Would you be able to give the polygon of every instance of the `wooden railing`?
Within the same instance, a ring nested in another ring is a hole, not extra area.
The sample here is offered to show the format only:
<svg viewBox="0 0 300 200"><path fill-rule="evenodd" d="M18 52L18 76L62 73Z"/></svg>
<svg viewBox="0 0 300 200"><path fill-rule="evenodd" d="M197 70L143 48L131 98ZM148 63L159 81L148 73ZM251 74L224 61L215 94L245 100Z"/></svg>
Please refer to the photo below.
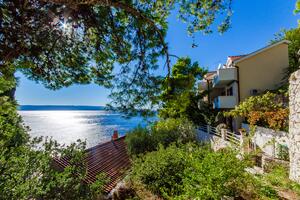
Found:
<svg viewBox="0 0 300 200"><path fill-rule="evenodd" d="M243 141L241 140L243 139L241 135L237 134L227 130L228 129L221 129L217 130L217 128L209 125L203 124L202 123L199 127L199 130L211 135L213 135L221 138L226 141L238 146L242 144Z"/></svg>
<svg viewBox="0 0 300 200"><path fill-rule="evenodd" d="M240 145L241 137L241 136L234 133L226 130L225 139L227 141L235 143L236 145Z"/></svg>
<svg viewBox="0 0 300 200"><path fill-rule="evenodd" d="M208 125L202 124L199 126L199 130L203 131L204 132L209 132L207 131Z"/></svg>
<svg viewBox="0 0 300 200"><path fill-rule="evenodd" d="M220 132L214 127L210 126L210 134L215 135L219 137L222 137L221 132Z"/></svg>

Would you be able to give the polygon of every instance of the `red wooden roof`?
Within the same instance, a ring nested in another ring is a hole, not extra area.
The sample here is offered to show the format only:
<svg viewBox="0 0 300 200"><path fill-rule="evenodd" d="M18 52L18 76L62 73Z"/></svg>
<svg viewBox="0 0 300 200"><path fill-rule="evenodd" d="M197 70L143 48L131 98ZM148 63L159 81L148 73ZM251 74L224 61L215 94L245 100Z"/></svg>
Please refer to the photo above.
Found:
<svg viewBox="0 0 300 200"><path fill-rule="evenodd" d="M245 56L247 55L237 55L235 56L227 56L233 61L237 60Z"/></svg>
<svg viewBox="0 0 300 200"><path fill-rule="evenodd" d="M105 192L110 192L123 177L124 177L126 170L130 168L131 164L129 156L127 152L125 140L125 136L114 140L100 144L86 150L87 152L85 160L87 164L87 176L84 181L89 184L96 181L96 176L101 173L105 173L109 181L104 188ZM62 169L69 164L69 158L56 158L54 159L60 168Z"/></svg>

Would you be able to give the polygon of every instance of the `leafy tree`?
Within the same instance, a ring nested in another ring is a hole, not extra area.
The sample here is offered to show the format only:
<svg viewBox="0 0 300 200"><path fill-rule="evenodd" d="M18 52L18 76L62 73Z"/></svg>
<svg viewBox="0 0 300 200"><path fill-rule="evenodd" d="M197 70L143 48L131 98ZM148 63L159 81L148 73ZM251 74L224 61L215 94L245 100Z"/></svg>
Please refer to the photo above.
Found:
<svg viewBox="0 0 300 200"><path fill-rule="evenodd" d="M159 116L162 118L187 118L191 120L195 123L199 123L201 120L204 121L202 116L204 111L199 106L199 101L203 98L203 94L198 91L197 84L200 79L202 79L206 72L207 71L199 67L198 63L192 63L189 58L180 58L177 62L173 67L171 76L166 78L163 83L163 90L160 98L162 102L162 107L159 111Z"/></svg>
<svg viewBox="0 0 300 200"><path fill-rule="evenodd" d="M295 12L294 10L295 14L299 14L300 12L300 0L297 0L296 3ZM298 21L299 25L300 27L300 21Z"/></svg>
<svg viewBox="0 0 300 200"><path fill-rule="evenodd" d="M135 108L145 108L146 103L157 91L157 77L151 72L158 67L156 63L160 55L165 56L167 66L170 70L170 56L165 38L167 27L167 19L171 11L176 9L180 19L187 22L189 34L199 31L207 33L212 31L211 27L217 16L223 19L217 31L224 32L229 28L231 12L231 0L213 1L173 1L169 0L149 1L138 1L124 0L120 1L104 0L86 0L81 1L55 0L48 1L32 0L28 1L0 1L0 15L1 19L0 26L0 63L1 74L13 77L14 71L7 73L12 64L18 70L22 71L28 78L44 84L47 88L58 89L75 83L84 84L92 82L108 87L112 86L111 80L114 79L114 89L112 95L112 106L129 114ZM112 72L117 65L117 73Z"/></svg>

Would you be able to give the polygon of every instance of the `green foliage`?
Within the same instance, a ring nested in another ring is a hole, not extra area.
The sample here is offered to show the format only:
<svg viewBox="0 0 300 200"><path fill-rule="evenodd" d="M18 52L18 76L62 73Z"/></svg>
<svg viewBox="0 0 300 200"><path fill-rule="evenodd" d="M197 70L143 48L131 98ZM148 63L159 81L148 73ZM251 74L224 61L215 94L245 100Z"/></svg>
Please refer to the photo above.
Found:
<svg viewBox="0 0 300 200"><path fill-rule="evenodd" d="M172 143L174 142L181 143L186 143L191 142L196 140L196 130L194 126L191 122L186 119L177 118L179 119L177 119L169 118L167 119L158 121L152 128L152 135L159 141L157 142L162 144L166 147Z"/></svg>
<svg viewBox="0 0 300 200"><path fill-rule="evenodd" d="M102 192L102 188L105 180L102 176L96 183L97 187L91 185L87 185L82 183L85 177L86 171L85 165L83 157L85 152L85 147L84 143L72 144L71 146L63 148L57 144L57 142L50 140L46 140L43 144L41 138L30 139L26 129L22 124L22 120L17 111L17 104L8 96L6 96L6 92L15 87L15 78L0 76L0 174L0 199L91 199ZM70 165L62 171L57 171L54 166L53 159L54 156L66 156L71 158Z"/></svg>
<svg viewBox="0 0 300 200"><path fill-rule="evenodd" d="M251 177L244 171L246 167L246 162L242 162L236 157L236 153L230 151L213 152L209 151L204 153L198 149L189 158L190 167L184 171L184 178L183 182L184 186L184 192L178 199L192 199L197 197L201 199L220 199L224 196L238 196L242 194L242 190L247 187L247 184L251 181Z"/></svg>
<svg viewBox="0 0 300 200"><path fill-rule="evenodd" d="M40 140L33 140L30 145L23 144L18 148L14 147L9 150L1 147L1 150L5 150L6 156L1 154L1 165L0 169L2 173L0 186L1 190L0 194L2 199L26 199L30 198L37 199L92 199L102 193L102 190L106 179L102 177L93 184L89 185L83 183L86 173L85 163L83 158L84 154L84 146L74 144L66 148L62 148L55 142L50 140L43 144L43 146L40 150L37 146L40 145ZM56 169L53 160L53 156L59 156L67 156L71 158L69 166L62 171Z"/></svg>
<svg viewBox="0 0 300 200"><path fill-rule="evenodd" d="M32 0L28 1L0 1L0 25L1 29L0 36L0 62L1 68L8 68L11 62L29 78L42 84L51 89L57 89L74 84L87 84L92 82L107 87L114 87L111 96L113 100L110 104L116 109L121 110L129 114L136 114L136 110L145 109L149 102L156 103L157 85L160 79L153 72L158 68L157 63L161 56L165 57L168 70L170 70L170 55L168 51L168 45L165 40L166 33L168 28L168 17L172 11L177 12L179 18L187 24L189 34L197 32L212 33L212 27L218 27L218 31L222 33L230 27L231 7L231 0L216 1L212 0L198 2L177 0L139 1L128 0L124 1L91 1L87 0L79 1L55 0L45 1Z"/></svg>
<svg viewBox="0 0 300 200"><path fill-rule="evenodd" d="M203 117L202 115L204 111L199 108L199 101L203 98L203 94L198 91L197 84L199 80L203 78L203 77L207 71L199 67L198 62L192 63L189 58L180 58L177 62L173 67L171 76L166 78L163 82L162 87L162 93L160 97L162 104L161 108L159 111L159 116L162 118L187 118L192 121L196 124L204 121Z"/></svg>
<svg viewBox="0 0 300 200"><path fill-rule="evenodd" d="M208 146L200 146L190 143L179 147L175 145L172 145L166 148L162 146L159 147L158 151L148 153L143 157L134 160L132 173L132 177L135 181L139 181L145 185L152 192L161 196L165 199L192 199L196 198L203 199L219 199L225 195L228 196L237 196L242 194L244 190L254 187L255 181L245 170L247 163L236 158L236 154L230 150L228 151L213 152Z"/></svg>
<svg viewBox="0 0 300 200"><path fill-rule="evenodd" d="M265 126L273 129L280 130L286 130L288 127L288 109L283 102L282 98L286 98L284 96L269 92L268 92L260 96L252 96L242 102L234 109L230 111L224 113L225 116L238 117L246 117L248 122L251 126L256 125Z"/></svg>
<svg viewBox="0 0 300 200"><path fill-rule="evenodd" d="M278 103L274 101L276 97L276 94L269 92L266 93L266 94L259 96L252 96L247 99L241 103L239 104L237 108L225 114L235 116L245 116L252 111L261 110L263 111L276 110L283 107L283 105L281 104L276 104Z"/></svg>
<svg viewBox="0 0 300 200"><path fill-rule="evenodd" d="M295 8L295 12L297 15L300 11L300 1L298 0L296 2Z"/></svg>
<svg viewBox="0 0 300 200"><path fill-rule="evenodd" d="M134 7L126 10L128 16L135 15L134 17L141 18L140 24L145 25L136 32L142 32L141 41L137 41L137 44L145 44L136 52L140 53L135 57L141 60L136 61L137 65L133 70L128 64L133 65L135 62L128 62L121 71L130 72L124 76L117 77L117 82L111 95L112 101L110 107L127 114L132 115L137 114L140 110L143 115L152 114L151 109L159 104L160 89L159 85L164 78L156 76L151 72L158 67L156 64L159 56L164 55L166 59L165 65L168 69L168 75L170 75L171 66L171 56L168 52L168 46L164 40L167 29L167 20L169 15L173 10L178 11L178 18L187 23L188 33L193 34L196 32L211 33L212 31L211 27L216 27L214 23L217 17L223 18L218 27L218 31L222 33L230 27L231 5L231 0L213 1L212 0L199 2L189 1L183 1L159 0L157 1L126 1L127 7ZM146 54L158 46L162 48L149 56ZM148 38L153 38L153 42L148 45ZM134 14L127 11L129 10L135 10ZM128 58L135 58L133 55ZM161 31L161 35L156 33ZM146 29L152 29L151 32Z"/></svg>
<svg viewBox="0 0 300 200"><path fill-rule="evenodd" d="M167 65L169 70L170 57L165 39L167 28L167 19L172 10L179 8L179 17L188 23L188 31L192 33L199 31L207 33L211 32L211 27L217 16L224 17L218 29L221 33L229 28L231 12L231 0L194 2L162 0L158 1L60 1L56 0L48 1L28 0L30 1L0 1L0 101L0 173L0 198L5 199L88 199L93 198L95 190L102 188L81 184L86 172L83 161L84 151L84 144L72 145L66 148L59 147L56 142L49 141L42 145L45 149L39 149L41 139L30 139L16 110L17 104L13 101L16 82L14 74L17 70L22 72L30 79L40 83L51 89L57 89L75 84L87 84L92 82L107 87L113 87L112 98L112 106L128 114L137 114L136 109L143 109L143 114L148 114L147 106L152 106L158 103L157 98L161 77L154 76L152 72L158 68L157 61L161 55L165 56ZM61 172L51 169L52 159L55 155L72 157L71 165ZM116 64L118 68L117 73L113 73ZM102 178L95 185L102 185Z"/></svg>
<svg viewBox="0 0 300 200"><path fill-rule="evenodd" d="M300 12L300 0L297 0L296 2L295 9L294 13L297 14L299 14ZM300 26L300 20L298 20L299 28Z"/></svg>
<svg viewBox="0 0 300 200"><path fill-rule="evenodd" d="M288 167L285 166L281 164L275 163L270 163L268 167L268 173L267 173L264 175L258 176L259 181L265 185L267 187L279 190L290 190L290 191L295 193L298 195L300 195L300 185L294 182L289 179Z"/></svg>
<svg viewBox="0 0 300 200"><path fill-rule="evenodd" d="M157 150L159 143L166 147L173 143L178 143L178 144L191 142L196 140L196 132L195 128L192 123L185 119L174 119L170 118L165 120L161 120L152 125L151 127L147 128L138 127L126 134L126 138L127 148L131 155L136 155Z"/></svg>
<svg viewBox="0 0 300 200"><path fill-rule="evenodd" d="M134 161L133 168L133 172L134 178L138 181L140 181L147 186L147 188L156 194L158 194L166 198L176 196L182 193L182 184L183 172L187 165L187 159L186 154L183 148L178 148L174 145L172 145L166 149L161 145L158 150L147 154L145 156Z"/></svg>
<svg viewBox="0 0 300 200"><path fill-rule="evenodd" d="M128 152L132 155L138 155L143 153L152 151L156 150L157 146L157 142L153 136L151 134L150 130L146 128L143 128L139 126L134 129L126 134L126 138L125 141L127 144L127 148Z"/></svg>
<svg viewBox="0 0 300 200"><path fill-rule="evenodd" d="M289 159L289 148L285 145L279 144L277 148L278 153L277 154L277 155L279 159L288 161Z"/></svg>
<svg viewBox="0 0 300 200"><path fill-rule="evenodd" d="M273 199L271 200L275 199L279 199L279 197L276 190L270 186L266 185L260 185L259 189L259 193L261 196L262 197L266 197L262 199L271 199L269 200Z"/></svg>
<svg viewBox="0 0 300 200"><path fill-rule="evenodd" d="M298 68L299 70L300 62L300 56L299 52L300 48L300 28L295 28L297 29L293 29L285 31L285 39L289 40L291 42L289 45L289 71L290 73L296 71Z"/></svg>

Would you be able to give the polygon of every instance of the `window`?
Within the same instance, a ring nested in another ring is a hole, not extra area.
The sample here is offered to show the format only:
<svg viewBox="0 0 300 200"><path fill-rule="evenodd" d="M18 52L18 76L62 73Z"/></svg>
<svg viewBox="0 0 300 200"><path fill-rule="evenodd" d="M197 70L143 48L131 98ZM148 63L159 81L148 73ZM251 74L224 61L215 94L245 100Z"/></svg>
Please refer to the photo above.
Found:
<svg viewBox="0 0 300 200"><path fill-rule="evenodd" d="M233 96L233 88L231 87L229 88L228 88L226 92L227 96Z"/></svg>

